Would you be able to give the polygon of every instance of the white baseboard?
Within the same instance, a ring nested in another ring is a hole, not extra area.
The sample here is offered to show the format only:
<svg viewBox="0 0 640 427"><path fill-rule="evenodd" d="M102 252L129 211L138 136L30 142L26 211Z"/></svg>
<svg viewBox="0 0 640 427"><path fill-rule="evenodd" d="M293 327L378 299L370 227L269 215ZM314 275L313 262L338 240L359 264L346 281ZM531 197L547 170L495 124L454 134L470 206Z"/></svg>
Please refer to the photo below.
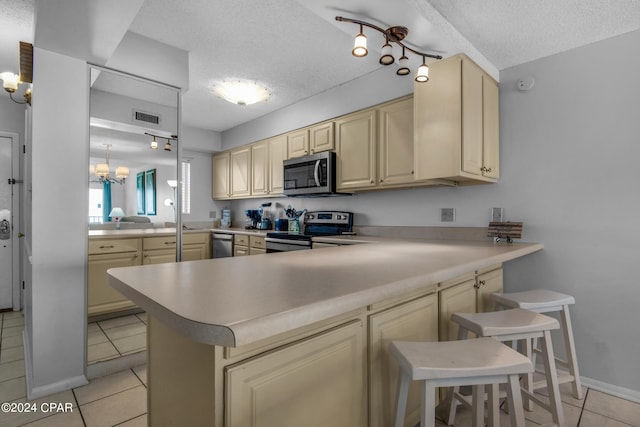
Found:
<svg viewBox="0 0 640 427"><path fill-rule="evenodd" d="M638 403L640 403L640 391L638 391L622 387L617 386L586 377L581 376L581 380L583 385L595 390L611 395L624 399Z"/></svg>
<svg viewBox="0 0 640 427"><path fill-rule="evenodd" d="M23 339L25 355L25 376L26 384L27 400L31 401L42 397L88 384L88 381L85 375L82 375L70 378L54 383L49 384L42 386L34 387L33 383L32 374L33 373L32 360L29 356L30 354L29 342L25 328L23 331Z"/></svg>

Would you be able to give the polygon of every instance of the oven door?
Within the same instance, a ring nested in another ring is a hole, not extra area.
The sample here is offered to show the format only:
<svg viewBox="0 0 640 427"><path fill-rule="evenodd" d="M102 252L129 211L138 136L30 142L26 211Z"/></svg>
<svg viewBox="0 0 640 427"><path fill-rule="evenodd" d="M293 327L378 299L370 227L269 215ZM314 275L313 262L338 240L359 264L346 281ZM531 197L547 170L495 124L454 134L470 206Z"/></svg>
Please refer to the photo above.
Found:
<svg viewBox="0 0 640 427"><path fill-rule="evenodd" d="M311 249L311 241L305 240L292 240L288 239L270 238L265 238L266 248L266 252L269 253L284 252L302 250Z"/></svg>

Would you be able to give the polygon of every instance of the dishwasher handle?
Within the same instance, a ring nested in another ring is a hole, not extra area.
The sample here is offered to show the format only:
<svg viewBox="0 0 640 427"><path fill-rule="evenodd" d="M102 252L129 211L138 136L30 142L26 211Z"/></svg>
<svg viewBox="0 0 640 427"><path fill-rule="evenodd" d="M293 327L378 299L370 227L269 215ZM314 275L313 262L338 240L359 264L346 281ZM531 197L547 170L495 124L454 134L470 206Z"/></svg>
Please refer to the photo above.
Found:
<svg viewBox="0 0 640 427"><path fill-rule="evenodd" d="M213 233L213 238L219 240L232 240L232 235L230 234L217 233Z"/></svg>

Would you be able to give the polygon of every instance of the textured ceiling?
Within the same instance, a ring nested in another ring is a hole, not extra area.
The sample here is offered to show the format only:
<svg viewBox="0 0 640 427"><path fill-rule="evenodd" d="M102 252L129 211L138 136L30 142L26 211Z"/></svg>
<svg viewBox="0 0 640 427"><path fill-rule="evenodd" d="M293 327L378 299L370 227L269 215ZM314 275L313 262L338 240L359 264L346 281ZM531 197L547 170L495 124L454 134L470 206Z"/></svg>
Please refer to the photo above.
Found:
<svg viewBox="0 0 640 427"><path fill-rule="evenodd" d="M426 0L500 70L635 30L640 29L640 0L486 0L480 1L458 0Z"/></svg>
<svg viewBox="0 0 640 427"><path fill-rule="evenodd" d="M393 0L215 0L145 0L129 30L189 52L190 89L183 97L183 120L186 125L219 131L231 128L339 85L380 68L375 54L359 60L349 54L357 26L335 22L334 15L341 15L363 19L382 25L404 25L410 28L408 41L417 48L446 54L461 51L476 53L487 60L483 65L495 71L611 37L640 28L640 0ZM33 0L0 0L0 71L17 71L19 40L33 42ZM246 78L265 83L274 94L268 102L251 106L237 106L215 97L209 90L214 80L225 78ZM72 15L75 0L54 0L57 8L69 8ZM378 41L372 33L370 37L370 51L376 51ZM109 83L106 78L97 84L105 90ZM53 40L57 31L51 31Z"/></svg>

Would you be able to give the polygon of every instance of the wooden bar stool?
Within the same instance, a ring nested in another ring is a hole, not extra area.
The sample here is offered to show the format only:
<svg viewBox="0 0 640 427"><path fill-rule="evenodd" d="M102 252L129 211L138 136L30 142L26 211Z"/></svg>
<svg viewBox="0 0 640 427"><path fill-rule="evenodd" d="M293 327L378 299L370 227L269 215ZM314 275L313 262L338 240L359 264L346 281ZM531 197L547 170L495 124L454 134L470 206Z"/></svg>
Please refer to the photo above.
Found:
<svg viewBox="0 0 640 427"><path fill-rule="evenodd" d="M559 375L558 380L559 384L568 383L572 383L572 389L574 397L578 399L583 399L583 393L578 368L574 341L570 316L569 311L569 305L574 304L575 300L573 296L553 291L542 289L528 291L511 293L495 293L491 294L491 298L500 306L511 308L524 308L538 313L561 312L561 328L563 332L566 354L566 360L556 357L556 364L569 370L569 375ZM533 389L543 388L547 386L542 382L533 385ZM532 359L535 368L535 356Z"/></svg>
<svg viewBox="0 0 640 427"><path fill-rule="evenodd" d="M550 412L554 423L559 427L564 427L564 416L560 397L559 388L550 331L559 328L559 324L557 320L548 316L523 309L517 308L501 311L481 313L452 313L451 320L460 326L458 336L459 340L465 340L469 332L473 332L477 337L492 337L498 341L515 343L520 341L530 344L533 339L541 338L542 356L544 361L546 381L546 386L549 392L549 401L542 400L539 396L534 395L526 381L526 375L523 390L525 398L533 401ZM453 387L449 393L450 403L449 414L447 422L450 425L454 423L457 402L465 402L464 396L460 395L458 387ZM497 407L497 399L490 399L490 407ZM490 421L489 425L499 426L497 417Z"/></svg>
<svg viewBox="0 0 640 427"><path fill-rule="evenodd" d="M399 378L394 427L404 427L404 421L409 387L412 380L424 381L421 416L421 427L435 427L435 393L437 387L468 385L473 385L473 427L484 427L484 385L506 383L508 396L510 418L512 427L525 427L519 376L533 371L533 366L528 358L491 338L447 342L417 342L391 341L390 354L398 360L401 371ZM490 418L498 419L497 408L490 407ZM490 387L490 394L497 389Z"/></svg>

